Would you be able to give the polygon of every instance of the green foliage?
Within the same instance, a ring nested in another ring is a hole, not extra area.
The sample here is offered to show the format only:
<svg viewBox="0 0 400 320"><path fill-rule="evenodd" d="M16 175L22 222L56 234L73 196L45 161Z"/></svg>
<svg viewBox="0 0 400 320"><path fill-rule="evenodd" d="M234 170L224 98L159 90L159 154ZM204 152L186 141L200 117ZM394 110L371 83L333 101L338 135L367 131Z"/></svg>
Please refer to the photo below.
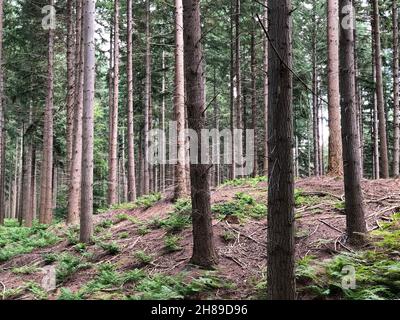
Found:
<svg viewBox="0 0 400 320"><path fill-rule="evenodd" d="M317 204L321 202L321 198L316 196L305 195L303 190L299 189L295 189L294 192L295 206L298 207L307 206L311 206Z"/></svg>
<svg viewBox="0 0 400 320"><path fill-rule="evenodd" d="M120 213L116 215L116 218L118 222L120 222L128 220L129 216L128 214L124 213Z"/></svg>
<svg viewBox="0 0 400 320"><path fill-rule="evenodd" d="M16 287L18 288L14 288L6 289L3 294L2 297L3 300L8 300L15 299L22 295L25 289L24 287Z"/></svg>
<svg viewBox="0 0 400 320"><path fill-rule="evenodd" d="M60 291L61 292L59 298L58 296L58 300L70 301L75 300L83 300L83 299L82 295L78 292L73 293L70 289L66 288L61 288Z"/></svg>
<svg viewBox="0 0 400 320"><path fill-rule="evenodd" d="M24 266L15 268L12 269L12 273L16 274L25 275L36 273L40 271L40 270L37 266L33 265L28 265Z"/></svg>
<svg viewBox="0 0 400 320"><path fill-rule="evenodd" d="M311 281L316 281L317 277L316 276L316 272L314 266L312 265L315 260L315 256L306 256L301 259L297 261L296 274L295 272L297 281L308 281L313 280Z"/></svg>
<svg viewBox="0 0 400 320"><path fill-rule="evenodd" d="M141 225L139 226L137 231L139 235L143 236L151 232L151 231L148 227L144 225Z"/></svg>
<svg viewBox="0 0 400 320"><path fill-rule="evenodd" d="M179 199L174 206L174 210L170 213L168 217L160 222L161 226L170 232L178 232L183 230L191 224L191 212L192 208L190 199Z"/></svg>
<svg viewBox="0 0 400 320"><path fill-rule="evenodd" d="M119 253L122 250L116 242L110 242L108 243L102 242L98 244L101 248L109 254L111 255L115 255Z"/></svg>
<svg viewBox="0 0 400 320"><path fill-rule="evenodd" d="M121 239L125 239L129 238L129 233L127 232L122 232L118 233L118 238Z"/></svg>
<svg viewBox="0 0 400 320"><path fill-rule="evenodd" d="M65 233L69 245L75 245L79 243L79 231L78 227L74 226L69 228L68 228Z"/></svg>
<svg viewBox="0 0 400 320"><path fill-rule="evenodd" d="M38 284L35 282L31 281L27 283L26 284L26 289L33 294L36 299L39 300L44 300L48 299L48 293Z"/></svg>
<svg viewBox="0 0 400 320"><path fill-rule="evenodd" d="M58 284L61 283L65 282L67 280L75 273L79 270L86 269L91 267L91 265L82 261L82 259L68 253L63 253L58 257L57 261L58 263L56 269L56 279Z"/></svg>
<svg viewBox="0 0 400 320"><path fill-rule="evenodd" d="M229 180L222 184L222 187L232 186L234 187L247 186L256 187L259 183L268 181L266 176L256 176L258 177L250 178L238 178L233 180Z"/></svg>
<svg viewBox="0 0 400 320"><path fill-rule="evenodd" d="M161 193L152 193L154 194L145 195L140 197L134 202L116 204L106 208L102 208L97 210L97 214L100 214L105 213L110 211L125 210L130 211L135 209L142 208L147 209L153 206L159 201L163 198L162 197Z"/></svg>
<svg viewBox="0 0 400 320"><path fill-rule="evenodd" d="M167 235L164 240L164 248L169 252L173 252L177 251L182 250L182 248L179 243L181 241L181 237L173 235Z"/></svg>
<svg viewBox="0 0 400 320"><path fill-rule="evenodd" d="M223 203L212 206L212 211L217 214L224 218L231 215L236 216L239 220L243 222L250 218L261 219L265 217L267 213L266 205L259 203L251 196L247 194L243 193L237 193L233 201Z"/></svg>
<svg viewBox="0 0 400 320"><path fill-rule="evenodd" d="M145 251L140 250L140 251L135 252L134 257L140 262L144 264L150 264L153 259L153 257L145 252Z"/></svg>
<svg viewBox="0 0 400 320"><path fill-rule="evenodd" d="M222 233L221 238L226 242L230 242L236 239L236 237L234 233L230 231L226 230Z"/></svg>
<svg viewBox="0 0 400 320"><path fill-rule="evenodd" d="M104 220L100 223L97 225L102 228L107 229L112 227L114 223L113 222L111 219L106 219Z"/></svg>
<svg viewBox="0 0 400 320"><path fill-rule="evenodd" d="M16 221L6 220L4 226L0 226L0 262L8 260L18 255L32 252L35 249L50 246L60 241L59 237L53 232L49 230L47 226L38 224L36 221L32 228L24 227L20 227Z"/></svg>
<svg viewBox="0 0 400 320"><path fill-rule="evenodd" d="M339 201L335 203L334 207L338 210L344 210L345 208L345 201Z"/></svg>
<svg viewBox="0 0 400 320"><path fill-rule="evenodd" d="M206 273L206 274L185 284L184 275L178 275L173 277L160 274L156 274L152 276L145 278L137 285L136 289L140 294L133 295L129 299L140 300L170 300L183 299L197 293L210 291L221 288L228 287L228 284L216 276L210 273Z"/></svg>
<svg viewBox="0 0 400 320"><path fill-rule="evenodd" d="M86 251L87 247L88 246L84 243L77 243L74 247L75 251L79 252L80 253L84 253Z"/></svg>

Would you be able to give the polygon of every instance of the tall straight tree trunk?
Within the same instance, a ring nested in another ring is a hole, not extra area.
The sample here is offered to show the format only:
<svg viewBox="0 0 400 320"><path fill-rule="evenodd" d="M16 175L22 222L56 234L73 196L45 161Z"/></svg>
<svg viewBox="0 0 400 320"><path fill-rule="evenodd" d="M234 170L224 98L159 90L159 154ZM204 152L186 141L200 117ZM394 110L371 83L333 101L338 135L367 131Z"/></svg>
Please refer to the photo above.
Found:
<svg viewBox="0 0 400 320"><path fill-rule="evenodd" d="M32 124L32 100L30 103L29 119L29 123L27 128L27 132L25 133L23 158L22 179L21 202L21 213L23 222L25 227L31 227L33 222L32 199L32 186L31 182L32 174L32 169L33 145L32 136L28 133L29 129Z"/></svg>
<svg viewBox="0 0 400 320"><path fill-rule="evenodd" d="M4 196L5 166L5 138L4 103L4 86L3 53L3 0L0 0L0 225L4 224L5 214L5 209Z"/></svg>
<svg viewBox="0 0 400 320"><path fill-rule="evenodd" d="M133 32L132 4L132 0L127 0L127 79L128 91L127 114L128 118L127 137L127 151L128 163L127 167L128 197L128 201L132 202L136 200L137 191L136 190L135 158L134 145L134 120L133 97L133 46L132 42Z"/></svg>
<svg viewBox="0 0 400 320"><path fill-rule="evenodd" d="M162 85L162 95L161 116L161 122L162 132L165 132L166 127L165 124L166 98L165 100L166 90L166 67L165 56L165 52L163 49L162 54ZM165 192L166 184L166 159L162 159L164 160L161 164L160 169L161 191L163 193Z"/></svg>
<svg viewBox="0 0 400 320"><path fill-rule="evenodd" d="M380 167L379 148L378 117L377 96L376 89L374 92L372 99L373 102L372 127L373 155L373 175L374 179L380 179ZM374 23L375 23L373 18L371 14L372 44L372 63L371 63L374 82L374 88L376 88L376 76L375 55L375 38L374 34L375 30Z"/></svg>
<svg viewBox="0 0 400 320"><path fill-rule="evenodd" d="M257 111L257 89L256 78L257 76L256 71L257 63L256 59L255 44L255 31L254 29L255 27L253 22L251 33L251 94L252 116L252 128L254 132L254 142L255 140L254 149L254 160L253 177L258 176L258 156L257 152L258 148L258 139L257 120L258 116Z"/></svg>
<svg viewBox="0 0 400 320"><path fill-rule="evenodd" d="M241 55L241 32L240 28L241 6L241 0L236 0L235 11L235 104L236 122L237 120L236 129L243 129L243 121L242 88ZM239 141L235 141L235 134L233 140L237 147L235 159L234 164L236 167L236 161L240 162L239 165L241 169L242 165L241 161L243 152L243 133L239 137ZM243 175L242 170L240 170L240 173Z"/></svg>
<svg viewBox="0 0 400 320"><path fill-rule="evenodd" d="M269 101L268 92L269 88L268 79L268 40L266 35L264 35L263 40L263 48L264 46L263 55L263 70L264 74L263 79L263 100L264 122L264 156L263 165L264 175L267 176L268 174L268 131L269 133L268 124L268 99ZM266 29L268 32L268 0L264 0L264 7L265 5L264 11L263 22Z"/></svg>
<svg viewBox="0 0 400 320"><path fill-rule="evenodd" d="M394 123L394 135L393 158L393 175L397 177L400 173L399 167L400 155L400 117L399 94L399 53L398 48L399 44L398 15L398 11L397 0L392 0L392 12L393 34L393 83Z"/></svg>
<svg viewBox="0 0 400 320"><path fill-rule="evenodd" d="M339 81L339 23L338 19L339 15L338 10L338 0L328 0L327 20L328 44L328 106L329 128L328 164L328 174L335 176L343 176L342 159L342 147L340 121L340 104Z"/></svg>
<svg viewBox="0 0 400 320"><path fill-rule="evenodd" d="M234 62L235 57L234 42L235 42L234 37L234 18L235 12L233 6L233 0L230 5L231 5L230 12L230 125L233 138L234 131L237 127L236 122L235 85L235 60ZM230 176L232 180L236 178L236 166L235 161L236 145L234 140L232 137L231 156L231 162L232 160Z"/></svg>
<svg viewBox="0 0 400 320"><path fill-rule="evenodd" d="M214 129L216 129L218 133L219 131L220 123L219 119L220 115L219 105L217 95L217 87L216 72L216 68L214 67L213 83L214 105L213 115L214 119L213 123L214 125ZM220 142L218 139L215 144L213 160L214 158L216 161L214 168L214 183L217 188L220 184L221 167L220 166L220 155L221 149Z"/></svg>
<svg viewBox="0 0 400 320"><path fill-rule="evenodd" d="M386 122L385 107L383 86L382 67L381 47L380 30L380 22L378 0L371 0L372 2L373 9L374 31L373 35L375 39L374 43L375 57L376 79L377 106L378 108L379 132L379 137L380 171L381 177L386 180L389 176L388 151L387 143Z"/></svg>
<svg viewBox="0 0 400 320"><path fill-rule="evenodd" d="M36 150L35 146L33 146L32 153L32 160L31 179L31 194L32 192L31 199L32 203L31 204L32 215L33 219L36 219L37 215L37 192L36 173Z"/></svg>
<svg viewBox="0 0 400 320"><path fill-rule="evenodd" d="M75 90L75 42L74 21L74 0L67 0L66 5L67 34L67 82L68 86L67 91L67 154L67 162L66 169L68 174L70 174L70 164L72 159L73 131L74 116Z"/></svg>
<svg viewBox="0 0 400 320"><path fill-rule="evenodd" d="M143 193L147 195L150 191L150 183L149 160L149 135L150 125L151 91L151 66L150 27L150 1L146 0L146 42L145 65L146 72L145 81L145 96L144 129L144 137L143 141L144 145L143 154Z"/></svg>
<svg viewBox="0 0 400 320"><path fill-rule="evenodd" d="M95 0L85 0L83 21L84 39L83 45L85 49L84 62L84 98L83 102L82 135L83 150L82 155L82 176L81 199L80 232L80 241L84 243L90 242L93 232L93 224L92 220L93 212L93 157L94 123L94 114L95 80L95 14Z"/></svg>
<svg viewBox="0 0 400 320"><path fill-rule="evenodd" d="M54 88L54 30L50 27L48 38L48 60L47 83L47 89L46 104L44 116L43 143L43 152L41 174L41 185L40 208L40 214L39 221L43 224L50 224L52 221L53 206L52 201L52 190L53 150L53 130ZM54 6L54 0L50 0L50 5Z"/></svg>
<svg viewBox="0 0 400 320"><path fill-rule="evenodd" d="M314 14L314 27L312 45L313 46L312 57L313 72L312 77L312 86L314 94L312 96L313 123L313 130L314 152L314 172L315 176L320 176L321 174L320 170L321 166L320 161L321 160L320 153L320 135L319 106L317 94L318 92L318 78L316 50L316 23L315 12ZM314 3L314 10L316 10L315 7L315 0Z"/></svg>
<svg viewBox="0 0 400 320"><path fill-rule="evenodd" d="M110 109L110 131L109 154L109 167L108 190L108 204L111 205L118 203L118 184L117 177L118 155L118 118L119 96L119 14L120 10L119 5L119 0L115 0L114 3L114 71L113 94L113 103Z"/></svg>
<svg viewBox="0 0 400 320"><path fill-rule="evenodd" d="M200 0L184 0L183 5L185 68L185 74L187 93L187 102L188 120L189 128L194 130L199 138L199 146L201 146L201 131L205 126L205 98L203 64L203 54L201 40ZM209 172L209 166L205 164L201 164L201 150L198 155L199 164L191 164L190 168L193 230L193 254L191 260L193 264L208 268L218 263L217 253L215 249L212 224L210 199Z"/></svg>
<svg viewBox="0 0 400 320"><path fill-rule="evenodd" d="M72 155L69 176L68 209L67 218L67 224L79 224L80 206L81 183L82 173L82 124L83 102L83 81L84 77L83 73L84 55L83 41L82 37L83 23L83 0L77 0L76 5L76 33L75 66L75 98L74 102L72 144Z"/></svg>
<svg viewBox="0 0 400 320"><path fill-rule="evenodd" d="M294 210L293 141L293 137L292 74L290 70L292 66L292 40L291 36L292 28L292 6L290 0L270 1L269 8L270 12L269 29L271 41L270 50L274 48L277 52L271 53L269 59L269 77L270 81L269 110L269 135L270 139L269 152L270 165L269 170L268 207L267 252L268 259L267 264L267 298L279 300L284 299L288 300L295 299L296 292L295 287L295 253L294 230L295 223Z"/></svg>
<svg viewBox="0 0 400 320"><path fill-rule="evenodd" d="M186 194L186 183L185 160L186 147L185 144L185 100L184 63L184 49L183 26L183 11L182 0L175 0L175 86L174 99L175 117L177 129L177 162L175 171L176 177L176 185L174 193L174 200L181 198Z"/></svg>
<svg viewBox="0 0 400 320"><path fill-rule="evenodd" d="M363 243L364 238L363 235L366 231L366 226L364 212L363 197L361 187L360 142L357 121L354 68L354 34L351 27L345 28L342 27L340 37L340 82L342 129L343 159L345 196L345 203L347 234L350 243L356 245ZM345 19L349 13L354 14L348 10L353 10L353 4L351 0L339 0L340 18Z"/></svg>

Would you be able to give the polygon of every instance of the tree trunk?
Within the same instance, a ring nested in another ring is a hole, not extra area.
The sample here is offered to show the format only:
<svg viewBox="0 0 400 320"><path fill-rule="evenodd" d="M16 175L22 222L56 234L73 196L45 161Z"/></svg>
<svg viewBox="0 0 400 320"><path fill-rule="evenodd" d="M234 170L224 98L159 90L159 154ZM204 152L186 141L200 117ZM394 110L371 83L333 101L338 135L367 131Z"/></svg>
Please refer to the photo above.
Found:
<svg viewBox="0 0 400 320"><path fill-rule="evenodd" d="M143 193L147 195L150 191L150 183L149 160L149 137L150 123L151 83L151 66L150 27L150 1L146 0L146 43L145 66L146 71L145 84L145 94L144 133L144 137L143 141L144 145L143 156Z"/></svg>
<svg viewBox="0 0 400 320"><path fill-rule="evenodd" d="M120 10L119 5L119 0L115 0L114 5L114 71L113 94L113 103L110 109L110 131L109 154L109 168L108 191L108 204L111 205L118 203L118 184L117 177L118 155L118 117L119 95L119 14Z"/></svg>
<svg viewBox="0 0 400 320"><path fill-rule="evenodd" d="M354 55L354 36L352 28L342 28L340 36L340 82L342 129L343 159L345 195L345 204L347 231L350 243L356 245L363 243L364 238L363 235L366 231L366 225L364 215L363 197L361 187L360 154L360 145L359 134L356 115L357 113L355 100ZM349 13L354 14L345 8L353 8L353 4L351 0L339 0L340 15L341 19L345 19Z"/></svg>
<svg viewBox="0 0 400 320"><path fill-rule="evenodd" d="M0 0L0 225L4 224L5 214L5 209L4 196L5 166L5 135L4 100L4 93L3 56L3 0Z"/></svg>
<svg viewBox="0 0 400 320"><path fill-rule="evenodd" d="M329 136L328 159L328 174L334 176L343 176L342 157L342 147L340 121L340 104L339 81L339 41L338 0L328 0L328 4L327 17L328 21L327 25L328 39L328 98Z"/></svg>
<svg viewBox="0 0 400 320"><path fill-rule="evenodd" d="M95 76L95 14L95 0L85 0L83 23L84 27L84 46L85 50L84 61L84 90L82 132L83 153L82 154L82 174L81 203L80 234L80 241L86 243L90 242L93 232L93 224L92 220L93 212L93 151L94 129L94 116Z"/></svg>
<svg viewBox="0 0 400 320"><path fill-rule="evenodd" d="M400 117L399 94L399 53L398 49L399 43L398 14L397 0L392 0L393 36L393 86L394 120L394 142L393 151L393 174L396 178L400 173L399 167L400 155Z"/></svg>
<svg viewBox="0 0 400 320"><path fill-rule="evenodd" d="M379 138L380 142L379 146L380 162L380 174L383 179L387 179L389 176L388 153L387 142L386 124L385 107L383 86L382 69L381 45L380 32L380 20L379 13L378 0L372 0L373 5L373 9L374 31L373 35L375 39L374 45L375 55L376 81L377 105L378 110L379 130Z"/></svg>
<svg viewBox="0 0 400 320"><path fill-rule="evenodd" d="M53 158L53 129L54 87L54 30L50 27L48 38L48 63L47 86L47 91L45 113L44 118L43 156L42 160L41 177L40 215L39 220L41 224L50 224L52 221L53 208L52 197L52 180ZM54 0L50 0L50 5L54 6Z"/></svg>
<svg viewBox="0 0 400 320"><path fill-rule="evenodd" d="M32 186L31 182L32 176L32 165L33 149L33 145L32 136L27 132L32 124L32 102L31 102L29 114L29 123L27 131L25 134L24 143L23 159L22 178L21 203L21 214L23 222L25 227L31 227L33 222L32 198Z"/></svg>
<svg viewBox="0 0 400 320"><path fill-rule="evenodd" d="M321 161L320 152L320 133L319 104L317 95L318 93L318 78L316 56L316 27L315 14L314 16L314 24L315 28L313 34L313 44L312 61L313 68L312 83L313 93L312 97L313 113L313 130L314 152L314 173L316 177L321 175L320 169L321 169L320 159Z"/></svg>
<svg viewBox="0 0 400 320"><path fill-rule="evenodd" d="M70 175L70 164L72 160L73 140L74 107L75 99L75 36L79 36L74 33L74 16L73 12L74 2L73 0L67 0L66 5L67 34L67 100L67 143L66 141L67 149L66 170Z"/></svg>
<svg viewBox="0 0 400 320"><path fill-rule="evenodd" d="M205 125L205 103L204 88L203 55L201 41L200 0L183 0L184 16L183 15L184 26L185 73L187 93L187 102L188 120L189 128L194 130L197 134L199 138L199 146L201 146L201 131ZM190 168L193 228L193 254L191 260L192 263L206 268L210 268L218 262L217 254L215 249L212 224L210 198L209 175L209 166L205 164L201 164L201 150L198 155L199 164L191 164Z"/></svg>
<svg viewBox="0 0 400 320"><path fill-rule="evenodd" d="M67 224L79 224L80 206L81 183L82 175L82 124L83 102L83 65L84 53L82 32L83 28L83 0L77 0L76 4L77 8L76 13L76 24L75 75L75 91L74 112L73 125L72 154L69 176L68 209L67 218Z"/></svg>
<svg viewBox="0 0 400 320"><path fill-rule="evenodd" d="M186 183L185 160L186 149L185 140L185 109L184 100L185 96L184 67L184 58L183 24L183 13L182 0L175 0L175 88L174 97L175 117L177 128L177 162L175 171L176 177L176 185L174 193L174 200L181 198L186 194Z"/></svg>
<svg viewBox="0 0 400 320"><path fill-rule="evenodd" d="M235 60L234 49L234 13L233 2L231 2L230 15L230 41L231 39L230 48L230 106L230 123L232 135L231 159L232 162L231 167L230 177L232 180L236 178L236 167L235 160L236 146L233 137L234 130L236 129L235 92L235 63L234 58Z"/></svg>
<svg viewBox="0 0 400 320"><path fill-rule="evenodd" d="M265 34L263 40L263 44L264 48L263 53L263 70L264 74L263 79L263 85L264 119L264 156L263 165L264 175L267 176L268 174L268 130L268 98L269 100L268 93L269 88L268 79L268 40ZM268 32L268 0L264 0L264 6L265 4L263 22L266 29Z"/></svg>
<svg viewBox="0 0 400 320"><path fill-rule="evenodd" d="M255 47L255 35L254 24L253 22L251 33L251 94L252 116L252 128L254 132L254 160L253 177L256 177L258 174L258 156L257 152L258 148L258 139L257 120L258 116L257 111L257 89L256 78L257 76L256 71L257 65Z"/></svg>
<svg viewBox="0 0 400 320"><path fill-rule="evenodd" d="M241 56L241 32L240 27L241 5L241 0L236 0L235 11L235 82L235 104L236 122L237 120L236 129L243 129L243 120L242 89ZM234 166L239 165L240 169L242 169L243 141L243 134L237 137L240 140L236 142L234 137L233 140L236 145L236 154L234 157ZM243 170L239 170L239 175L243 175Z"/></svg>
<svg viewBox="0 0 400 320"><path fill-rule="evenodd" d="M163 49L162 56L162 87L162 95L161 116L161 120L162 132L165 132L166 127L165 124L165 114L166 108L165 110L166 104L165 98L166 92L166 69L165 56L165 52ZM164 160L161 164L160 169L161 191L163 193L165 192L166 182L166 159L162 159Z"/></svg>
<svg viewBox="0 0 400 320"><path fill-rule="evenodd" d="M132 202L136 200L137 191L136 190L135 158L134 147L134 120L133 97L133 46L132 42L133 32L132 5L132 0L127 0L127 77L128 93L127 113L128 117L127 138L127 151L128 163L127 167L128 193L128 201Z"/></svg>
<svg viewBox="0 0 400 320"><path fill-rule="evenodd" d="M279 1L270 1L269 6L270 13L269 24L269 29L271 41L270 49L278 50L269 56L269 76L270 82L269 107L269 157L271 165L269 167L267 251L267 298L276 300L288 299L295 299L296 294L295 285L295 275L294 210L293 141L292 75L290 71L292 64L292 41L291 37L292 27L292 20L291 15L292 9L291 0L283 0Z"/></svg>

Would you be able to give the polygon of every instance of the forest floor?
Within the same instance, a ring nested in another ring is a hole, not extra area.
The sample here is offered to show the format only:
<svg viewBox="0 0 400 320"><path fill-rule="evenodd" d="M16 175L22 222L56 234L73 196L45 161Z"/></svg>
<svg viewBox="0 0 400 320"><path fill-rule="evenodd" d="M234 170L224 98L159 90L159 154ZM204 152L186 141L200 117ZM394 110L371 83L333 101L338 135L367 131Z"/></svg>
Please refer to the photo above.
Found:
<svg viewBox="0 0 400 320"><path fill-rule="evenodd" d="M267 183L261 178L233 180L212 191L213 223L217 249L220 260L217 268L212 271L201 270L189 264L191 253L190 202L182 199L175 205L158 195L141 198L135 204L124 204L99 212L95 217L95 242L89 246L78 243L78 228L68 228L62 223L55 224L47 228L36 224L33 228L21 228L13 221L7 221L6 226L0 228L0 299L264 299L266 290L266 223ZM400 297L400 233L399 229L400 213L400 180L363 181L363 191L366 202L366 216L370 239L364 248L353 249L346 244L343 183L341 179L325 177L303 179L296 182L296 274L299 299L388 299ZM342 284L347 272L342 269L347 266L355 267L356 288L343 288ZM56 289L47 291L47 286L51 287L51 271L56 273Z"/></svg>

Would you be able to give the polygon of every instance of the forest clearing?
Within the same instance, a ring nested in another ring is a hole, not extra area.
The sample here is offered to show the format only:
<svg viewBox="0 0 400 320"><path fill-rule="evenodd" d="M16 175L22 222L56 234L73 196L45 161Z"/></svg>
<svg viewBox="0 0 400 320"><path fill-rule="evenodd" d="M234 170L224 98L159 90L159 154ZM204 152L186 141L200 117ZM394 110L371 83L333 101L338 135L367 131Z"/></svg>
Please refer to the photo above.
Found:
<svg viewBox="0 0 400 320"><path fill-rule="evenodd" d="M15 300L141 300L138 313L147 301L162 300L164 304L218 301L215 305L199 305L201 311L222 315L251 316L250 302L269 300L400 300L400 132L399 5L397 0L13 0L0 0L0 300ZM161 302L152 314L186 313L175 304L164 310Z"/></svg>

